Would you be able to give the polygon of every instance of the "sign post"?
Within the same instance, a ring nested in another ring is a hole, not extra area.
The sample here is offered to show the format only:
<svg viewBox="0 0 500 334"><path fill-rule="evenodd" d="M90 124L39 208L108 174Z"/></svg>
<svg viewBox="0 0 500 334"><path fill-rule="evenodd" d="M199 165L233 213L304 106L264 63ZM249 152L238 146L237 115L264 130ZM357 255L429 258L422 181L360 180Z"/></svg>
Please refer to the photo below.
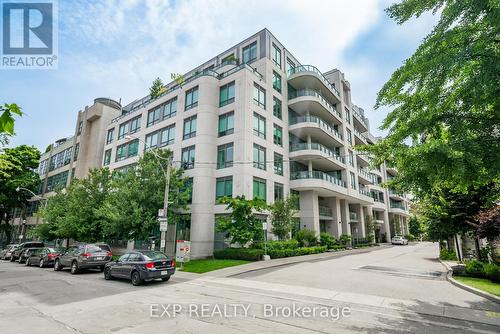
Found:
<svg viewBox="0 0 500 334"><path fill-rule="evenodd" d="M264 235L264 248L265 252L263 258L263 260L270 260L270 256L267 253L267 222L264 221L262 224L262 227Z"/></svg>
<svg viewBox="0 0 500 334"><path fill-rule="evenodd" d="M188 262L190 261L191 241L181 240L177 240L176 245L176 262L180 262L181 264L181 270L183 267L183 263Z"/></svg>

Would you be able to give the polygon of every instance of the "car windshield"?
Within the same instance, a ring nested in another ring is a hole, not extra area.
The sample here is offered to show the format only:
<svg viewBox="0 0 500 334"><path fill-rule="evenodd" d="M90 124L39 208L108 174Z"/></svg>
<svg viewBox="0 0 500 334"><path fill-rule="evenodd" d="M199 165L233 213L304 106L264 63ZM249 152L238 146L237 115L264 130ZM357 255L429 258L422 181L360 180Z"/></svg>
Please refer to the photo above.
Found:
<svg viewBox="0 0 500 334"><path fill-rule="evenodd" d="M46 250L50 253L55 253L56 251L56 249L54 248L47 247Z"/></svg>
<svg viewBox="0 0 500 334"><path fill-rule="evenodd" d="M102 244L97 244L99 245L95 245L101 248L102 250L107 251L111 251L110 247L108 245Z"/></svg>
<svg viewBox="0 0 500 334"><path fill-rule="evenodd" d="M166 259L168 258L167 255L161 252L157 251L145 251L147 252L142 252L146 260L155 260Z"/></svg>
<svg viewBox="0 0 500 334"><path fill-rule="evenodd" d="M91 253L107 252L109 250L103 249L103 247L96 245L87 245L86 248L86 252Z"/></svg>

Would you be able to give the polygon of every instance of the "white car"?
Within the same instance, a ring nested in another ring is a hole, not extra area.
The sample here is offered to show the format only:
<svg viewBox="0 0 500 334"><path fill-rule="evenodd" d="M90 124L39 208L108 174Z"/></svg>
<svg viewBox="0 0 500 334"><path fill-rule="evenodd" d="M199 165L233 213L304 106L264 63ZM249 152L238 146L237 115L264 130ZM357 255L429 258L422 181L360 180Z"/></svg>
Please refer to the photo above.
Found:
<svg viewBox="0 0 500 334"><path fill-rule="evenodd" d="M391 239L391 243L394 245L398 244L399 245L407 245L409 241L402 236L395 236Z"/></svg>

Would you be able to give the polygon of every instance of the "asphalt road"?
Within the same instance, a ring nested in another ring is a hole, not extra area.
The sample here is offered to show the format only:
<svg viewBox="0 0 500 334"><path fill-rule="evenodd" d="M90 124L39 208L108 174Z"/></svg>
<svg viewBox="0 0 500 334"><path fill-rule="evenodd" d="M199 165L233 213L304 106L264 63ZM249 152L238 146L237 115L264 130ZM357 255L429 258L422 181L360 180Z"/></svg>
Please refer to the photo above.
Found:
<svg viewBox="0 0 500 334"><path fill-rule="evenodd" d="M435 260L438 248L435 244L424 243L415 245L379 249L372 252L319 261L314 261L245 273L230 277L178 273L167 283L155 282L136 288L126 281L105 281L98 271L90 271L72 276L68 271L56 272L49 268L43 269L7 262L0 262L0 333L139 333L150 332L187 333L355 333L500 333L500 306L452 285L445 280L441 264Z"/></svg>

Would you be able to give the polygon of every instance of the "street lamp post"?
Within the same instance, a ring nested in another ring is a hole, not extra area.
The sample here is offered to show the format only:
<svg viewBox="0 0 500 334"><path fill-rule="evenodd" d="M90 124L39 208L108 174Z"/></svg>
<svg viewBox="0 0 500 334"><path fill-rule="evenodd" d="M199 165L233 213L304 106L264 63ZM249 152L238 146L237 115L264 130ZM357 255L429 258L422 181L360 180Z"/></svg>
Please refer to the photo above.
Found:
<svg viewBox="0 0 500 334"><path fill-rule="evenodd" d="M151 152L162 168L162 171L164 175L165 179L164 201L163 206L164 213L165 217L161 217L167 219L168 206L169 202L169 188L171 168L171 155L167 160L167 164L166 171L163 167L161 160L166 160L161 157L155 152L151 150ZM166 235L167 231L161 231L160 240L161 238L160 245L160 250L166 253L167 251ZM141 139L137 137L131 135L127 135L124 139L136 139L142 142L147 149L147 143ZM164 245L162 248L162 244ZM167 225L168 227L168 220Z"/></svg>

